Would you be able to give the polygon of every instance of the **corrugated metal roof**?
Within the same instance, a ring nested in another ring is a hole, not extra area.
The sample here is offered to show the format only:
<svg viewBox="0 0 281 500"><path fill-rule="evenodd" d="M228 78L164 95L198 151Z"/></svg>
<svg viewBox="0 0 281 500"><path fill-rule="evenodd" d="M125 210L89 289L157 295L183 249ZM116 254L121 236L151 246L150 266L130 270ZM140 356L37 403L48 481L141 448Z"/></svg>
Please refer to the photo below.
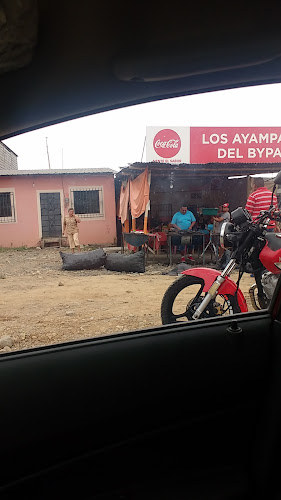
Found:
<svg viewBox="0 0 281 500"><path fill-rule="evenodd" d="M51 175L72 174L89 174L104 175L117 173L113 170L108 168L78 168L76 169L49 169L27 170L0 170L0 176L8 176L41 175Z"/></svg>
<svg viewBox="0 0 281 500"><path fill-rule="evenodd" d="M168 176L173 172L180 177L218 176L227 176L249 175L278 172L280 169L280 163L218 163L196 164L174 164L166 163L144 162L137 162L121 169L117 174L116 172L116 178L119 179L125 176L133 175L134 176L139 175L147 166L151 173L160 176Z"/></svg>

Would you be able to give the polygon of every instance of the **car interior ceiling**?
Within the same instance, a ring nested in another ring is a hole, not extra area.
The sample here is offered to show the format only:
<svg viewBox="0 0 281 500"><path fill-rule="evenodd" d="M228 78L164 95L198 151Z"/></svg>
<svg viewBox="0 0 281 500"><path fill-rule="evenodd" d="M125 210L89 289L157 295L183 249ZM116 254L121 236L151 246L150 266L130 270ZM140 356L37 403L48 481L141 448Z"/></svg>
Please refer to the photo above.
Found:
<svg viewBox="0 0 281 500"><path fill-rule="evenodd" d="M2 458L0 491L2 498L60 498L71 494L79 498L140 499L220 499L277 498L280 493L280 421L281 415L280 320L281 288L279 284L271 310L237 315L241 336L229 329L229 321L224 318L163 327L2 355L0 360L1 428L1 452ZM236 87L281 82L281 4L258 2L253 8L239 1L232 5L220 1L170 4L143 1L140 5L127 1L113 2L30 0L15 2L3 0L0 7L1 31L0 86L1 92L0 139L70 119L148 101ZM15 24L12 43L6 27Z"/></svg>

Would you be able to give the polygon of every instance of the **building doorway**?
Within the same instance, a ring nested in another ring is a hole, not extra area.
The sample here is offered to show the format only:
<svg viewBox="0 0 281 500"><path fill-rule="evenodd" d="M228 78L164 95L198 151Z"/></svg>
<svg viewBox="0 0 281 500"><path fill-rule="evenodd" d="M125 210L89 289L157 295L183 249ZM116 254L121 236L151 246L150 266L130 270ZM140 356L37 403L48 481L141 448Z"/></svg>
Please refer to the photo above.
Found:
<svg viewBox="0 0 281 500"><path fill-rule="evenodd" d="M61 207L61 198L59 192L41 192L40 195L41 222L42 232L42 238L61 237L62 235L62 230Z"/></svg>

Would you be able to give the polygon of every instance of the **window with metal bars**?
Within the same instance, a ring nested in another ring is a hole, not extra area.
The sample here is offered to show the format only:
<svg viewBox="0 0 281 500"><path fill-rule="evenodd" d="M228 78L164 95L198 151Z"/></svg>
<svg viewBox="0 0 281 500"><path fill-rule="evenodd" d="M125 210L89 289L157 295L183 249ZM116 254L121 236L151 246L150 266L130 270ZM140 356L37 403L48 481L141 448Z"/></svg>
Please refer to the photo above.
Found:
<svg viewBox="0 0 281 500"><path fill-rule="evenodd" d="M191 199L202 199L202 193L198 192L192 192L191 195Z"/></svg>
<svg viewBox="0 0 281 500"><path fill-rule="evenodd" d="M162 204L154 205L154 203L151 207L151 217L154 218L158 218L162 220L170 220L172 217L172 205L170 204Z"/></svg>
<svg viewBox="0 0 281 500"><path fill-rule="evenodd" d="M73 206L75 213L83 218L94 218L103 217L103 203L102 188L76 188L70 190L71 198L71 203Z"/></svg>
<svg viewBox="0 0 281 500"><path fill-rule="evenodd" d="M16 222L15 214L14 197L14 192L12 191L9 191L5 192L0 192L0 223Z"/></svg>

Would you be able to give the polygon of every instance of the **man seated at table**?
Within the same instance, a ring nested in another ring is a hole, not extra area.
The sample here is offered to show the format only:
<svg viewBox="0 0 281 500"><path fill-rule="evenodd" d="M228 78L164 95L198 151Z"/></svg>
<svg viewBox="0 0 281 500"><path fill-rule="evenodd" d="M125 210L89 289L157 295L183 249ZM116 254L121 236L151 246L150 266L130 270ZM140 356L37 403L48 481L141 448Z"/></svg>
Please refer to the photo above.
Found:
<svg viewBox="0 0 281 500"><path fill-rule="evenodd" d="M192 212L188 210L187 205L183 204L178 212L175 213L173 217L171 222L170 227L175 229L177 231L181 231L192 230L192 229L196 222L195 216ZM181 235L176 234L172 236L171 244L178 247L182 256L181 260L184 262L185 261L184 252L185 246L181 244ZM189 260L193 260L192 255L189 254L187 257Z"/></svg>

